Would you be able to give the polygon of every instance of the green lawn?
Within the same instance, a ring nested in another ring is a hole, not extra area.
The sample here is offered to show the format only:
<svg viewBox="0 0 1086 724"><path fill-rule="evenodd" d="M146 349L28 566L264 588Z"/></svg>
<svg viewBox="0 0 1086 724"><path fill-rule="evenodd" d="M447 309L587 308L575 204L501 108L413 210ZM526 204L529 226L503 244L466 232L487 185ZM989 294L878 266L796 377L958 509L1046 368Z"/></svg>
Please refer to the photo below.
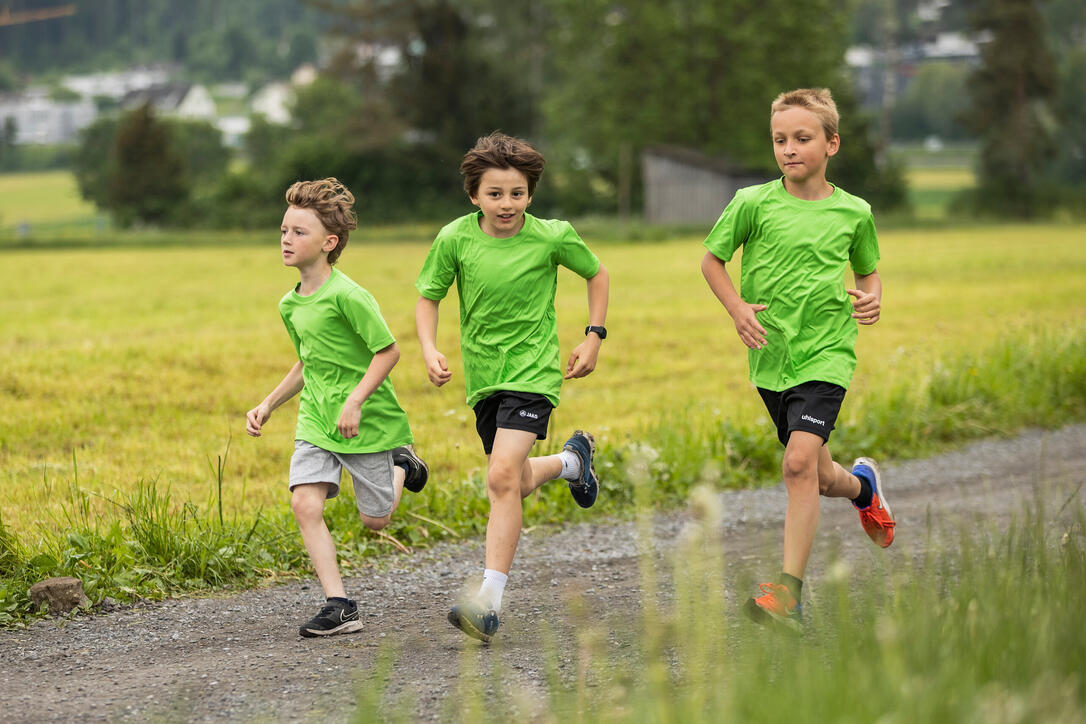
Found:
<svg viewBox="0 0 1086 724"><path fill-rule="evenodd" d="M104 227L107 219L93 205L80 197L74 176L69 171L49 171L45 172L10 174L0 174L0 235L19 233L20 227L25 227L28 234L53 233L64 230L91 230Z"/></svg>

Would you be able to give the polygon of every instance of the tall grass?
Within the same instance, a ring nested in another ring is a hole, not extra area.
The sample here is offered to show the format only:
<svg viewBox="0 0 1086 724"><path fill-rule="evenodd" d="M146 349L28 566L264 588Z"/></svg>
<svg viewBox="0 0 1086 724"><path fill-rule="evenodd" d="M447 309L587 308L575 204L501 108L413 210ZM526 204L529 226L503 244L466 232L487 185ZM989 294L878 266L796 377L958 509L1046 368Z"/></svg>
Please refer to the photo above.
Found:
<svg viewBox="0 0 1086 724"><path fill-rule="evenodd" d="M459 679L466 683L445 711L449 721L672 722L954 722L1086 722L1086 632L1079 604L1086 595L1086 518L1080 501L1065 515L1046 514L1043 506L1025 509L1007 531L972 520L969 530L928 529L928 549L891 570L874 566L851 566L839 558L807 595L804 633L799 637L750 624L727 594L737 577L719 537L719 497L704 486L691 495L695 523L686 528L666 571L658 571L651 555L642 555L642 613L631 640L629 615L611 619L597 610L573 607L575 642L546 644L550 664L543 698L518 689L517 679L495 672L479 687L474 658L466 657ZM355 720L409 721L411 709L382 695L382 680L376 677L364 689ZM666 578L673 594L667 605L657 603L655 580ZM555 663L560 655L577 663L563 676Z"/></svg>

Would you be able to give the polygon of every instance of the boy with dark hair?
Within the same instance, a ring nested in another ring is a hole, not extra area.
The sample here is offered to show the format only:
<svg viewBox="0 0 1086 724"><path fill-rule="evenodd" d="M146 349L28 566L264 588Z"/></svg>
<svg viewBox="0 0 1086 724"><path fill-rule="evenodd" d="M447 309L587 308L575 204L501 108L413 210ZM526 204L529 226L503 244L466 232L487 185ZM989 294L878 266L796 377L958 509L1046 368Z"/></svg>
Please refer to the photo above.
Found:
<svg viewBox="0 0 1086 724"><path fill-rule="evenodd" d="M749 349L750 380L756 385L784 446L783 475L787 491L782 572L777 582L761 584L762 595L747 600L746 611L755 621L777 623L797 631L800 627L802 581L819 519L819 496L850 498L868 535L878 546L887 547L893 542L895 524L876 463L868 458L858 458L849 472L833 460L826 445L856 365L857 326L877 323L881 309L882 284L876 269L879 251L870 205L826 181L827 160L839 151L838 113L828 89L801 89L781 94L771 106L771 135L775 156L783 175L780 180L739 190L706 239L702 270L709 286L731 316L740 339ZM742 246L741 295L737 293L724 266ZM856 289L846 289L842 282L846 264L852 265Z"/></svg>
<svg viewBox="0 0 1086 724"><path fill-rule="evenodd" d="M468 197L480 209L454 221L440 230L415 283L420 295L416 310L417 329L430 382L439 387L448 382L452 374L436 343L439 304L455 280L460 300L460 337L468 402L476 414L476 427L488 459L487 490L491 506L487 529L484 578L477 596L452 606L447 619L468 635L488 642L499 627L502 596L522 528L522 500L548 480L565 479L576 502L585 509L595 503L599 486L593 466L595 447L592 435L576 430L556 456L528 457L536 440L546 438L550 413L558 404L562 380L554 303L558 266L565 266L587 280L589 317L585 340L571 352L563 378L582 378L594 370L603 338L609 287L608 273L567 221L538 219L525 212L544 167L544 157L527 142L497 132L483 138L465 155L461 168Z"/></svg>
<svg viewBox="0 0 1086 724"><path fill-rule="evenodd" d="M373 296L333 266L356 225L353 194L334 178L294 183L286 193L287 208L281 226L281 252L284 265L298 269L300 281L279 303L280 313L299 358L283 380L260 404L247 413L247 433L257 438L274 409L301 392L290 477L291 505L327 601L318 614L299 628L303 638L353 632L362 628L356 603L348 599L339 573L334 543L322 516L326 499L338 496L343 467L353 478L357 507L364 525L375 531L387 526L405 488L418 493L427 482L428 466L413 453L411 429L388 376L401 354Z"/></svg>

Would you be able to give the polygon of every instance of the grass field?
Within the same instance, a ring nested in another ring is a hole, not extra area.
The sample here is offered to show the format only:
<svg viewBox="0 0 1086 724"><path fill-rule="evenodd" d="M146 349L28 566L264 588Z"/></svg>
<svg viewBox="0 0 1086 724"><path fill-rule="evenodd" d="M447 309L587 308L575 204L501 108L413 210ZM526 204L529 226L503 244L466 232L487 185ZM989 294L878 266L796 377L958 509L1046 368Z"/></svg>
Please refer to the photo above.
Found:
<svg viewBox="0 0 1086 724"><path fill-rule="evenodd" d="M291 402L274 415L260 440L245 436L242 416L275 385L293 362L293 351L276 312L277 299L297 280L279 264L274 233L265 247L11 252L5 255L11 288L0 304L0 335L6 348L0 376L0 512L7 527L22 533L53 522L67 500L63 492L70 481L104 496L134 489L138 481L155 480L178 500L206 501L216 479L209 465L231 445L223 486L226 510L245 514L286 505L285 482L296 408ZM935 361L964 349L980 349L997 337L1078 326L1086 316L1086 226L1006 226L952 232L883 234L884 315L878 326L861 331L859 368L844 414L860 406L868 391L925 374ZM612 273L611 332L594 375L565 385L545 450L559 444L574 426L594 430L603 447L619 445L672 418L751 422L763 419L761 404L746 379L746 356L724 311L715 303L699 275L699 238L679 243L599 246L598 252ZM483 458L463 396L454 296L444 304L439 340L454 369L454 381L439 391L426 382L413 327L413 279L427 248L423 245L371 245L357 239L346 251L341 267L375 294L404 354L392 377L436 482L427 495L449 496L481 469ZM567 351L578 341L585 322L585 284L568 273L561 273L558 306L562 347ZM424 513L426 495L410 503ZM110 505L99 499L96 506L108 515Z"/></svg>
<svg viewBox="0 0 1086 724"><path fill-rule="evenodd" d="M0 235L23 233L18 231L24 225L28 234L83 232L92 233L106 224L106 216L97 211L96 207L80 197L74 176L67 170L16 174L0 174Z"/></svg>

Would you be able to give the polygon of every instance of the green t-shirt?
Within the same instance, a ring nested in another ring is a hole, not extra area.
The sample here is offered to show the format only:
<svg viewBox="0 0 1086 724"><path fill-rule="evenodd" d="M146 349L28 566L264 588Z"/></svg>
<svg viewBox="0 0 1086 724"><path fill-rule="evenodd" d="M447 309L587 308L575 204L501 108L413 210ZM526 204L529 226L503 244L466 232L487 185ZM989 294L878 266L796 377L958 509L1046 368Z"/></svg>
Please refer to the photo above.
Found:
<svg viewBox="0 0 1086 724"><path fill-rule="evenodd" d="M860 276L873 272L880 257L874 222L868 203L836 187L828 198L816 201L803 201L785 191L783 179L738 190L703 244L714 255L727 263L742 245L740 296L746 303L767 305L756 317L766 332L767 344L760 350L748 350L750 380L759 387L778 392L808 381L825 381L848 388L856 365L854 349L858 329L844 282L846 262Z"/></svg>
<svg viewBox="0 0 1086 724"><path fill-rule="evenodd" d="M413 441L407 417L397 400L391 380L387 377L362 405L358 436L344 439L338 432L337 424L347 397L362 379L374 355L395 342L373 295L333 267L330 278L314 294L303 296L292 290L280 300L279 311L303 366L304 386L301 393L295 437L326 450L342 453L369 453L390 450Z"/></svg>
<svg viewBox="0 0 1086 724"><path fill-rule="evenodd" d="M468 406L499 390L539 393L557 407L563 379L554 304L559 264L587 279L596 276L600 263L567 221L538 219L526 213L523 228L510 238L494 238L481 231L478 211L451 222L438 233L414 286L425 299L442 300L455 279L459 293L460 335Z"/></svg>

